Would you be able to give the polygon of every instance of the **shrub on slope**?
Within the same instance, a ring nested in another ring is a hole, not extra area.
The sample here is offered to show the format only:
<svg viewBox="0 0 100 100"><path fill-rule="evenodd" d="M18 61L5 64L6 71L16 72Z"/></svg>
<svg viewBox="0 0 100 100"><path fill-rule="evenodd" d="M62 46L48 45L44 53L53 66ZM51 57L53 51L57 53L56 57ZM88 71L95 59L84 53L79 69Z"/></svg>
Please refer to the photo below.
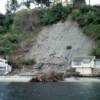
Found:
<svg viewBox="0 0 100 100"><path fill-rule="evenodd" d="M58 4L52 7L53 8L45 9L41 10L41 23L45 25L52 24L57 22L61 20L64 21L67 17L70 12L71 12L72 8L71 6L67 6L67 7L62 6L62 4Z"/></svg>
<svg viewBox="0 0 100 100"><path fill-rule="evenodd" d="M85 5L84 5L78 9L74 9L72 12L73 19L77 21L80 27L83 28L85 34L86 34L92 38L92 39L96 41L96 42L100 41L100 11L99 13L100 8L93 7ZM98 44L94 47L96 48L93 48L92 53L92 55L94 55L98 57L100 57L100 42L99 44L97 43Z"/></svg>

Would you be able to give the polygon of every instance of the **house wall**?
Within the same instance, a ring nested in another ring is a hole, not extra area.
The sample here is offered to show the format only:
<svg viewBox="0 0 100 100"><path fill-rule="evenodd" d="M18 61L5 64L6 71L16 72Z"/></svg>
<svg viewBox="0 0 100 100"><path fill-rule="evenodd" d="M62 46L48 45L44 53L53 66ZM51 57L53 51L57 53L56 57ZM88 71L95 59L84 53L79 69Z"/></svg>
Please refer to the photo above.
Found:
<svg viewBox="0 0 100 100"><path fill-rule="evenodd" d="M88 62L87 60L80 61L80 63L78 63L78 64L73 61L72 61L71 65L73 69L74 67L78 73L79 72L81 75L100 75L100 60L99 59L95 59L95 57L90 61L92 62Z"/></svg>
<svg viewBox="0 0 100 100"><path fill-rule="evenodd" d="M4 74L7 74L11 72L12 68L11 66L7 65L6 70Z"/></svg>
<svg viewBox="0 0 100 100"><path fill-rule="evenodd" d="M96 60L94 66L95 64L95 68L93 70L93 74L96 75L100 75L100 60Z"/></svg>
<svg viewBox="0 0 100 100"><path fill-rule="evenodd" d="M79 72L81 76L82 75L86 75L84 76L88 75L92 75L92 68L86 68L80 67L82 68L76 68L76 72Z"/></svg>
<svg viewBox="0 0 100 100"><path fill-rule="evenodd" d="M89 62L91 63L85 63L81 62L80 65L75 65L73 61L71 64L71 65L73 68L82 67L86 67L84 68L89 67L94 68L95 66L95 65L94 61Z"/></svg>
<svg viewBox="0 0 100 100"><path fill-rule="evenodd" d="M92 67L90 68L94 67L94 62L91 62L87 64L86 62L86 64L82 62L81 61L80 65L75 65L73 61L72 63L72 67L74 68L81 67L86 67L84 68L88 67Z"/></svg>
<svg viewBox="0 0 100 100"><path fill-rule="evenodd" d="M91 63L82 63L82 65L80 66L85 67L89 67L93 68L94 66L94 61L89 62Z"/></svg>
<svg viewBox="0 0 100 100"><path fill-rule="evenodd" d="M9 73L10 71L11 73L12 67L5 63L0 63L0 75L5 75ZM1 65L2 65L2 66L1 67Z"/></svg>
<svg viewBox="0 0 100 100"><path fill-rule="evenodd" d="M93 75L100 75L100 68L96 68L94 69L93 70Z"/></svg>
<svg viewBox="0 0 100 100"><path fill-rule="evenodd" d="M79 65L74 64L73 60L71 63L72 68L82 67L80 63Z"/></svg>

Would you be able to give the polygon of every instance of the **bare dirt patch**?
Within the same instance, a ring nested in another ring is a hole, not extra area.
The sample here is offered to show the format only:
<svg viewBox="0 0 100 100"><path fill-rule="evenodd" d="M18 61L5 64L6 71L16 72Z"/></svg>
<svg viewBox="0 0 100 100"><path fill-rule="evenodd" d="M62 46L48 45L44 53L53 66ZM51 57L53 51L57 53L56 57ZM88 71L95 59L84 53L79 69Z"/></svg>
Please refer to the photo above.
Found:
<svg viewBox="0 0 100 100"><path fill-rule="evenodd" d="M27 54L25 54L25 58L28 59L34 59L32 58L36 59L37 63L64 63L68 62L68 60L70 61L73 57L78 56L86 56L90 55L90 51L93 46L93 44L92 40L85 35L83 33L78 26L78 24L76 22L72 21L70 17L64 22L65 23L60 22L51 26L44 27L39 33L39 36L38 34L37 39L35 43Z"/></svg>

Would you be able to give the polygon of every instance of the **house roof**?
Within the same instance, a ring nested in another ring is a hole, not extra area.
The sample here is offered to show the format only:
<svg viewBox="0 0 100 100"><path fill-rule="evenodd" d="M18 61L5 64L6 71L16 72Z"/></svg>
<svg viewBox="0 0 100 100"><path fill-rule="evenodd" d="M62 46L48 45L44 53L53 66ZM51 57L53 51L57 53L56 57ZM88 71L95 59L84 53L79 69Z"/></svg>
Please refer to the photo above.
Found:
<svg viewBox="0 0 100 100"><path fill-rule="evenodd" d="M7 60L0 58L0 67L6 67L7 66L6 61L7 63Z"/></svg>
<svg viewBox="0 0 100 100"><path fill-rule="evenodd" d="M7 61L8 60L2 59L0 57L0 62L6 63Z"/></svg>
<svg viewBox="0 0 100 100"><path fill-rule="evenodd" d="M94 56L89 56L85 57L76 57L71 61L78 62L83 62L81 61L85 62L89 62L95 58Z"/></svg>

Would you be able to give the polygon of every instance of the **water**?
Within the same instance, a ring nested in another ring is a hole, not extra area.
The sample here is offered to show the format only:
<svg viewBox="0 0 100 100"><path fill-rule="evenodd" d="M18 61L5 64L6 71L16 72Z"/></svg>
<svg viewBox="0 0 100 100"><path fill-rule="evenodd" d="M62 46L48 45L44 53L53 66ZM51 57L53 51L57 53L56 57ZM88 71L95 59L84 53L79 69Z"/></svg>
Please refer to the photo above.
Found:
<svg viewBox="0 0 100 100"><path fill-rule="evenodd" d="M0 83L0 100L100 100L100 83Z"/></svg>

